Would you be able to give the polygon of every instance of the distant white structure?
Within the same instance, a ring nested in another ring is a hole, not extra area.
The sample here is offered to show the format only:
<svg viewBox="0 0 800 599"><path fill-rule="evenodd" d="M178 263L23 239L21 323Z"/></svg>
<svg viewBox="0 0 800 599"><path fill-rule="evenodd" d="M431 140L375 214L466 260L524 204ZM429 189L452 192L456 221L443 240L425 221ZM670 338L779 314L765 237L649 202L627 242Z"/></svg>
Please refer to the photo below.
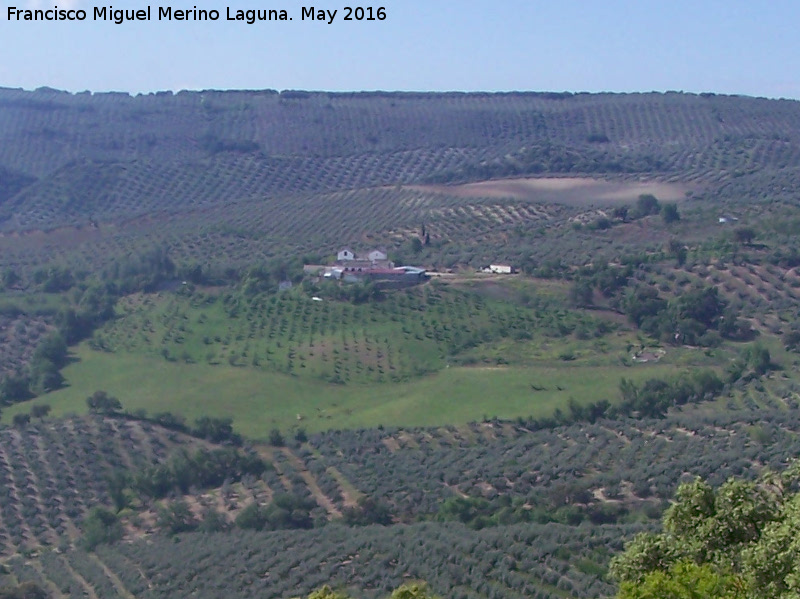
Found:
<svg viewBox="0 0 800 599"><path fill-rule="evenodd" d="M337 265L351 269L392 268L394 264L389 260L386 251L379 249L374 249L365 256L364 254L358 255L349 248L343 248L337 254Z"/></svg>
<svg viewBox="0 0 800 599"><path fill-rule="evenodd" d="M344 269L340 267L323 267L323 276L324 278L337 280L341 279L343 275Z"/></svg>
<svg viewBox="0 0 800 599"><path fill-rule="evenodd" d="M428 280L428 276L425 269L413 266L406 266L396 267L388 258L386 251L377 248L365 255L358 256L347 247L337 253L338 260L335 265L304 266L304 273L309 274L316 274L324 279L354 283L366 281L371 281L384 287L398 288L420 284Z"/></svg>
<svg viewBox="0 0 800 599"><path fill-rule="evenodd" d="M495 274L512 274L514 271L513 267L509 265L492 264L482 270L483 272Z"/></svg>
<svg viewBox="0 0 800 599"><path fill-rule="evenodd" d="M368 259L372 262L387 261L388 257L387 253L379 249L371 250L368 255Z"/></svg>
<svg viewBox="0 0 800 599"><path fill-rule="evenodd" d="M337 261L346 261L355 260L356 256L354 252L348 248L344 248L338 252L337 257Z"/></svg>

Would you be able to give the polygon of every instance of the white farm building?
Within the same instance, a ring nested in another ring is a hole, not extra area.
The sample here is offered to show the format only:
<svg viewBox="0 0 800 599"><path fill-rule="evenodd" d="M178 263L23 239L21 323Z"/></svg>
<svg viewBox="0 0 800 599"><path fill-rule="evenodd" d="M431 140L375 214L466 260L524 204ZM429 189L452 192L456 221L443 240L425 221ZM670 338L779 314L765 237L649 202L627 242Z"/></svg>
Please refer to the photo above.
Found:
<svg viewBox="0 0 800 599"><path fill-rule="evenodd" d="M492 264L487 267L483 269L483 272L495 274L512 274L514 271L513 267L509 265L496 264Z"/></svg>
<svg viewBox="0 0 800 599"><path fill-rule="evenodd" d="M348 248L344 248L338 252L337 257L337 261L349 261L353 260L357 257L354 252Z"/></svg>

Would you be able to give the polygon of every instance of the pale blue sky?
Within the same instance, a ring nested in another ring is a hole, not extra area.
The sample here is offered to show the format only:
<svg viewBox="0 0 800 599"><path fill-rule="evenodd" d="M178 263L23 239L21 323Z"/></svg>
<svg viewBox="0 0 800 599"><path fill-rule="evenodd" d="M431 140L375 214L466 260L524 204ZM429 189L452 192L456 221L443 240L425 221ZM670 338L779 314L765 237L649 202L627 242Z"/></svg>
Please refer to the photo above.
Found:
<svg viewBox="0 0 800 599"><path fill-rule="evenodd" d="M0 86L32 88L47 86L74 91L146 91L214 88L219 89L425 90L484 90L629 91L680 90L800 98L800 1L772 0L766 4L736 0L674 0L667 2L620 0L573 1L503 0L490 1L388 0L371 6L386 6L386 21L344 23L341 8L358 4L350 1L300 2L295 1L197 0L196 7L220 10L221 20L203 23L145 22L118 24L91 21L92 0L0 0ZM86 8L90 18L84 22L23 23L6 20L8 6L51 8L55 5ZM229 23L224 20L226 8L285 8L294 19L291 23ZM300 6L340 10L333 25L300 21ZM116 8L144 7L146 2L129 2L112 3ZM191 0L172 8L192 8Z"/></svg>

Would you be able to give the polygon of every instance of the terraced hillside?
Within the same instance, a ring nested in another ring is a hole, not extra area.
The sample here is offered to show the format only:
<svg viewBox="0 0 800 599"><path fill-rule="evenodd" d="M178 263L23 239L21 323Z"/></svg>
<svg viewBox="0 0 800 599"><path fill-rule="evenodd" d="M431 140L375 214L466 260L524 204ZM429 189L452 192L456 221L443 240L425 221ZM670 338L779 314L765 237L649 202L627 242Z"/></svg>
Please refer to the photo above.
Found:
<svg viewBox="0 0 800 599"><path fill-rule="evenodd" d="M111 505L108 480L115 471L132 470L162 461L177 448L200 447L200 441L144 423L120 420L95 418L35 422L21 430L5 428L0 432L0 470L4 491L0 508L2 555L7 557L21 551L28 551L41 546L54 546L75 541L81 532L84 517L92 506Z"/></svg>
<svg viewBox="0 0 800 599"><path fill-rule="evenodd" d="M7 565L11 573L3 579L34 580L58 597L93 592L97 597L149 599L192 596L250 598L287 596L329 584L338 588L350 588L356 596L373 598L387 595L393 588L409 580L428 580L433 590L448 589L453 596L463 599L498 597L547 599L551 597L599 597L613 588L597 578L598 561L603 561L621 533L640 531L641 526L609 526L599 530L577 530L571 527L534 525L472 531L460 525L425 523L389 528L373 527L355 530L333 525L321 530L225 535L184 536L177 540L161 539L102 549L95 554L71 552L61 555L47 554L32 564L16 558ZM561 548L557 556L551 554L555 547ZM570 566L570 559L581 565Z"/></svg>
<svg viewBox="0 0 800 599"><path fill-rule="evenodd" d="M446 245L432 254L444 265L520 256L501 249L511 240L522 240L552 226L563 213L564 202L550 196L519 198L516 194L485 190L468 197L428 186L402 187L427 182L476 181L501 177L582 176L676 182L696 197L710 199L735 182L735 200L751 199L769 185L779 188L798 180L800 106L797 102L689 94L336 94L293 92L186 92L132 97L122 94L69 94L50 90L26 91L2 89L0 93L0 238L5 263L24 271L29 264L61 260L84 269L154 244L168 247L176 258L228 266L289 253L330 252L340 245L361 242L399 247L427 224L433 245ZM589 189L579 199L583 206L603 201L603 195ZM461 243L467 233L485 248L479 255Z"/></svg>
<svg viewBox="0 0 800 599"><path fill-rule="evenodd" d="M12 292L32 289L44 273L60 269L76 279L102 272L126 270L130 258L158 251L167 254L183 274L201 268L205 280L230 280L230 275L256 263L293 257L324 258L343 245L386 246L397 260L445 269L509 262L529 272L550 270L550 264L580 265L590 257L612 261L635 252L657 250L678 235L689 245L709 238L719 213L742 214L756 205L766 206L758 220L773 210L777 200L791 207L797 181L798 103L760 99L676 94L315 94L291 92L202 92L129 97L122 94L67 94L49 90L30 92L0 89L0 256L4 287ZM693 217L667 230L642 221L605 231L591 228L640 193L653 193L663 200L676 201ZM42 330L53 326L53 314L19 313L13 294L7 322L0 325L7 372L24 368ZM482 183L472 187L440 184L527 175L541 178L514 184Z"/></svg>
<svg viewBox="0 0 800 599"><path fill-rule="evenodd" d="M344 94L296 92L181 92L132 97L125 94L72 94L44 89L33 92L2 89L2 151L0 162L13 172L39 178L61 171L68 163L83 160L124 163L149 159L155 164L180 160L189 163L220 154L236 159L308 157L321 176L330 170L358 171L357 163L369 160L368 156L395 155L399 163L389 170L388 177L406 181L446 170L446 156L455 164L494 159L543 143L560 147L600 147L605 154L648 151L656 158L671 156L672 170L683 170L684 161L697 165L698 149L713 153L713 148L748 148L756 164L782 166L795 155L800 114L796 102L722 96L679 94L551 94L545 93L457 94L370 93ZM364 176L391 182L379 170L369 168ZM340 187L335 179L323 186ZM675 149L658 153L666 145ZM410 165L405 173L400 164Z"/></svg>
<svg viewBox="0 0 800 599"><path fill-rule="evenodd" d="M600 597L614 592L607 565L627 537L655 524L679 481L698 475L718 484L731 475L753 479L764 467L782 470L797 451L800 380L800 215L800 102L706 94L461 94L258 92L185 92L139 96L0 89L0 396L6 428L0 428L0 587L33 581L53 597L287 597L330 583L364 597L377 597L411 579L425 579L440 595L468 599ZM302 264L329 264L343 245L361 251L384 246L395 263L425 266L437 279L403 291L343 285L303 275ZM127 410L60 419L109 397L98 388L119 396ZM496 263L514 265L515 275L476 274L474 270Z"/></svg>
<svg viewBox="0 0 800 599"><path fill-rule="evenodd" d="M258 452L265 465L258 477L248 473L238 478L230 467L214 484L193 483L182 490L172 475L189 458L211 462L217 454L223 462L231 457L219 445L139 419L97 416L88 418L44 419L0 431L0 477L6 490L0 503L0 540L2 544L2 558L43 548L66 547L83 542L87 518L93 508L104 507L121 513L125 537L136 538L163 527L159 511L177 501L187 501L189 509L201 521L211 510L219 515L222 522L232 523L241 510L251 504L268 505L280 495L296 497L312 503L311 516L318 521L341 517L346 506L356 501L347 491L342 492L336 480L324 472L311 475L303 461L288 448L260 447Z"/></svg>
<svg viewBox="0 0 800 599"><path fill-rule="evenodd" d="M606 597L613 589L606 575L609 560L638 530L649 529L678 482L700 474L718 484L730 476L753 478L766 466L781 470L793 456L800 427L795 404L746 396L724 411L691 406L662 420L601 420L535 431L528 422L485 421L461 427L328 432L280 446L254 447L269 466L260 476L249 476L214 487L173 492L151 504L132 503L117 516L125 522L126 542L99 546L88 552L79 546L89 503L112 505L105 473L165 464L204 442L145 422L116 418L45 420L20 430L5 429L0 436L0 466L8 492L0 511L4 552L0 585L34 582L55 598L73 596L141 598L205 596L276 597L307 592L324 584L350 589L358 596L379 597L408 579L425 579L435 591L465 598L570 597ZM288 530L261 529L241 516L254 506L266 509L286 496L310 509L311 521L299 521ZM163 516L181 505L188 509L188 528L170 532L176 524ZM213 519L215 532L192 532Z"/></svg>
<svg viewBox="0 0 800 599"><path fill-rule="evenodd" d="M544 519L602 522L622 517L630 510L655 507L671 498L679 482L699 476L719 485L732 476L755 477L764 466L780 471L794 455L800 427L795 400L780 403L758 394L746 394L727 411L712 412L692 407L661 420L603 420L535 431L524 421L485 421L462 427L396 430L334 431L313 436L307 446L297 451L307 459L311 472L333 471L355 485L361 494L382 499L402 519L429 518L459 519L477 528L493 524ZM447 503L457 498L474 500L471 509L448 512Z"/></svg>

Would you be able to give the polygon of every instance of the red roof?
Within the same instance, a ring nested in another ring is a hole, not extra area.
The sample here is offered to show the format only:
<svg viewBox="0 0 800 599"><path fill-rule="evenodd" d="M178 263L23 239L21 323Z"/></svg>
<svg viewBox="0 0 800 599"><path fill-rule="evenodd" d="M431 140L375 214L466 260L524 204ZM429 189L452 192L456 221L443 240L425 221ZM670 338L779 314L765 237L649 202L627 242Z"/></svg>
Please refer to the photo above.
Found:
<svg viewBox="0 0 800 599"><path fill-rule="evenodd" d="M399 268L369 268L371 267L357 268L347 267L343 270L348 274L356 274L360 273L365 274L405 274L406 270Z"/></svg>

